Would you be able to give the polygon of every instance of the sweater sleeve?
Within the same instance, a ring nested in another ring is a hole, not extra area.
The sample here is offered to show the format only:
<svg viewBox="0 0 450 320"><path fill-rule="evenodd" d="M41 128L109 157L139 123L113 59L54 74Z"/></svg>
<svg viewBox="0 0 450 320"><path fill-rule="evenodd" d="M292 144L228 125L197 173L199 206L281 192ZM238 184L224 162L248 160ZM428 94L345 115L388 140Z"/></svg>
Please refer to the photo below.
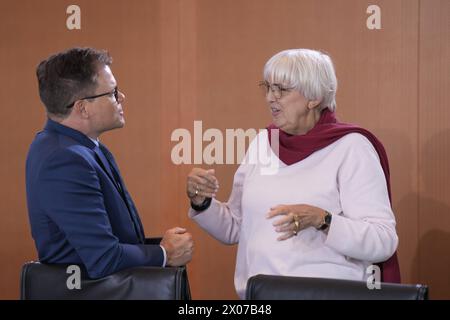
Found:
<svg viewBox="0 0 450 320"><path fill-rule="evenodd" d="M229 200L226 202L221 202L213 198L209 208L199 213L190 207L189 216L202 228L215 238L225 244L229 244L229 245L238 243L240 234L242 215L241 208L242 190L245 177L246 168L246 164L241 164L235 174L231 194Z"/></svg>
<svg viewBox="0 0 450 320"><path fill-rule="evenodd" d="M375 263L386 260L395 252L398 244L398 238L395 227L395 218L391 208L385 176L378 155L373 146L365 137L358 135L352 135L349 140L349 148L339 169L337 179L342 210L340 214L333 214L332 222L327 236L326 245L351 258Z"/></svg>

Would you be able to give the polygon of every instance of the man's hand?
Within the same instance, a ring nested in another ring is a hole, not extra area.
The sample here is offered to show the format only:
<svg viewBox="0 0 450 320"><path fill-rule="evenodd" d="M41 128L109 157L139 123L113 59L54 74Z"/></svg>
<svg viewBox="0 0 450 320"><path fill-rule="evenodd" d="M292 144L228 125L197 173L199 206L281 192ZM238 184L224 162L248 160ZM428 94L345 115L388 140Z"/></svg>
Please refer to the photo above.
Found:
<svg viewBox="0 0 450 320"><path fill-rule="evenodd" d="M194 247L191 233L187 233L185 228L176 227L166 231L160 245L163 246L166 251L167 257L166 266L179 266L187 264L192 258L192 254Z"/></svg>

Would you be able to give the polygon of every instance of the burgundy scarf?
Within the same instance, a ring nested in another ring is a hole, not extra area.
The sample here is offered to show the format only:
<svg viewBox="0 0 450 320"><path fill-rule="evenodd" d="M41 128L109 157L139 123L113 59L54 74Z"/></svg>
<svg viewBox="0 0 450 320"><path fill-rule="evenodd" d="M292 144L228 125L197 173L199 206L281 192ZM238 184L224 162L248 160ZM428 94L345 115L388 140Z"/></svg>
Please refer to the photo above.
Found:
<svg viewBox="0 0 450 320"><path fill-rule="evenodd" d="M287 165L291 165L305 159L313 153L331 144L345 135L351 133L359 133L366 137L373 145L379 156L386 180L390 201L391 201L390 175L387 155L383 146L379 140L374 135L368 131L355 125L342 123L338 122L335 116L335 113L325 109L322 113L318 123L309 131L304 135L290 135L279 129L279 159ZM378 264L382 272L382 282L400 283L400 271L396 251L393 256L386 261ZM271 141L271 129L278 129L275 125L271 124L268 128L269 144Z"/></svg>

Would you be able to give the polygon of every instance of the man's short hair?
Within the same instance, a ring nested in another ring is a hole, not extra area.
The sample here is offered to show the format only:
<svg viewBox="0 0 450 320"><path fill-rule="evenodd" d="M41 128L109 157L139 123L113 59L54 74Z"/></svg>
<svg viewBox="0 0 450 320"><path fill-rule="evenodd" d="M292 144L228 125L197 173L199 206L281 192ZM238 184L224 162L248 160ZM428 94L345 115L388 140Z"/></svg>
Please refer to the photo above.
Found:
<svg viewBox="0 0 450 320"><path fill-rule="evenodd" d="M75 101L89 95L93 95L97 86L97 77L99 70L105 66L111 65L112 59L108 52L104 50L99 50L92 48L72 48L63 52L57 53L40 62L36 70L38 80L40 99L44 104L48 113L63 118L67 117L70 113L71 109L66 107Z"/></svg>

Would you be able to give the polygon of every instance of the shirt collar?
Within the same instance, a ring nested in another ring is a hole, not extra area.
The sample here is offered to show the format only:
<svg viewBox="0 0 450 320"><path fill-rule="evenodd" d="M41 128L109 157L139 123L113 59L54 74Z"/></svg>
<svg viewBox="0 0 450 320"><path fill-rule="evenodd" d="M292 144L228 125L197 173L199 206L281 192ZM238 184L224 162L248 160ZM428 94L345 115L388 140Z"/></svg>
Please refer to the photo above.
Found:
<svg viewBox="0 0 450 320"><path fill-rule="evenodd" d="M58 133L64 135L68 136L74 139L80 143L90 148L90 149L94 149L97 146L99 146L99 142L92 139L87 136L81 132L79 131L63 125L57 122L50 119L48 119L45 128L45 130L53 131Z"/></svg>

